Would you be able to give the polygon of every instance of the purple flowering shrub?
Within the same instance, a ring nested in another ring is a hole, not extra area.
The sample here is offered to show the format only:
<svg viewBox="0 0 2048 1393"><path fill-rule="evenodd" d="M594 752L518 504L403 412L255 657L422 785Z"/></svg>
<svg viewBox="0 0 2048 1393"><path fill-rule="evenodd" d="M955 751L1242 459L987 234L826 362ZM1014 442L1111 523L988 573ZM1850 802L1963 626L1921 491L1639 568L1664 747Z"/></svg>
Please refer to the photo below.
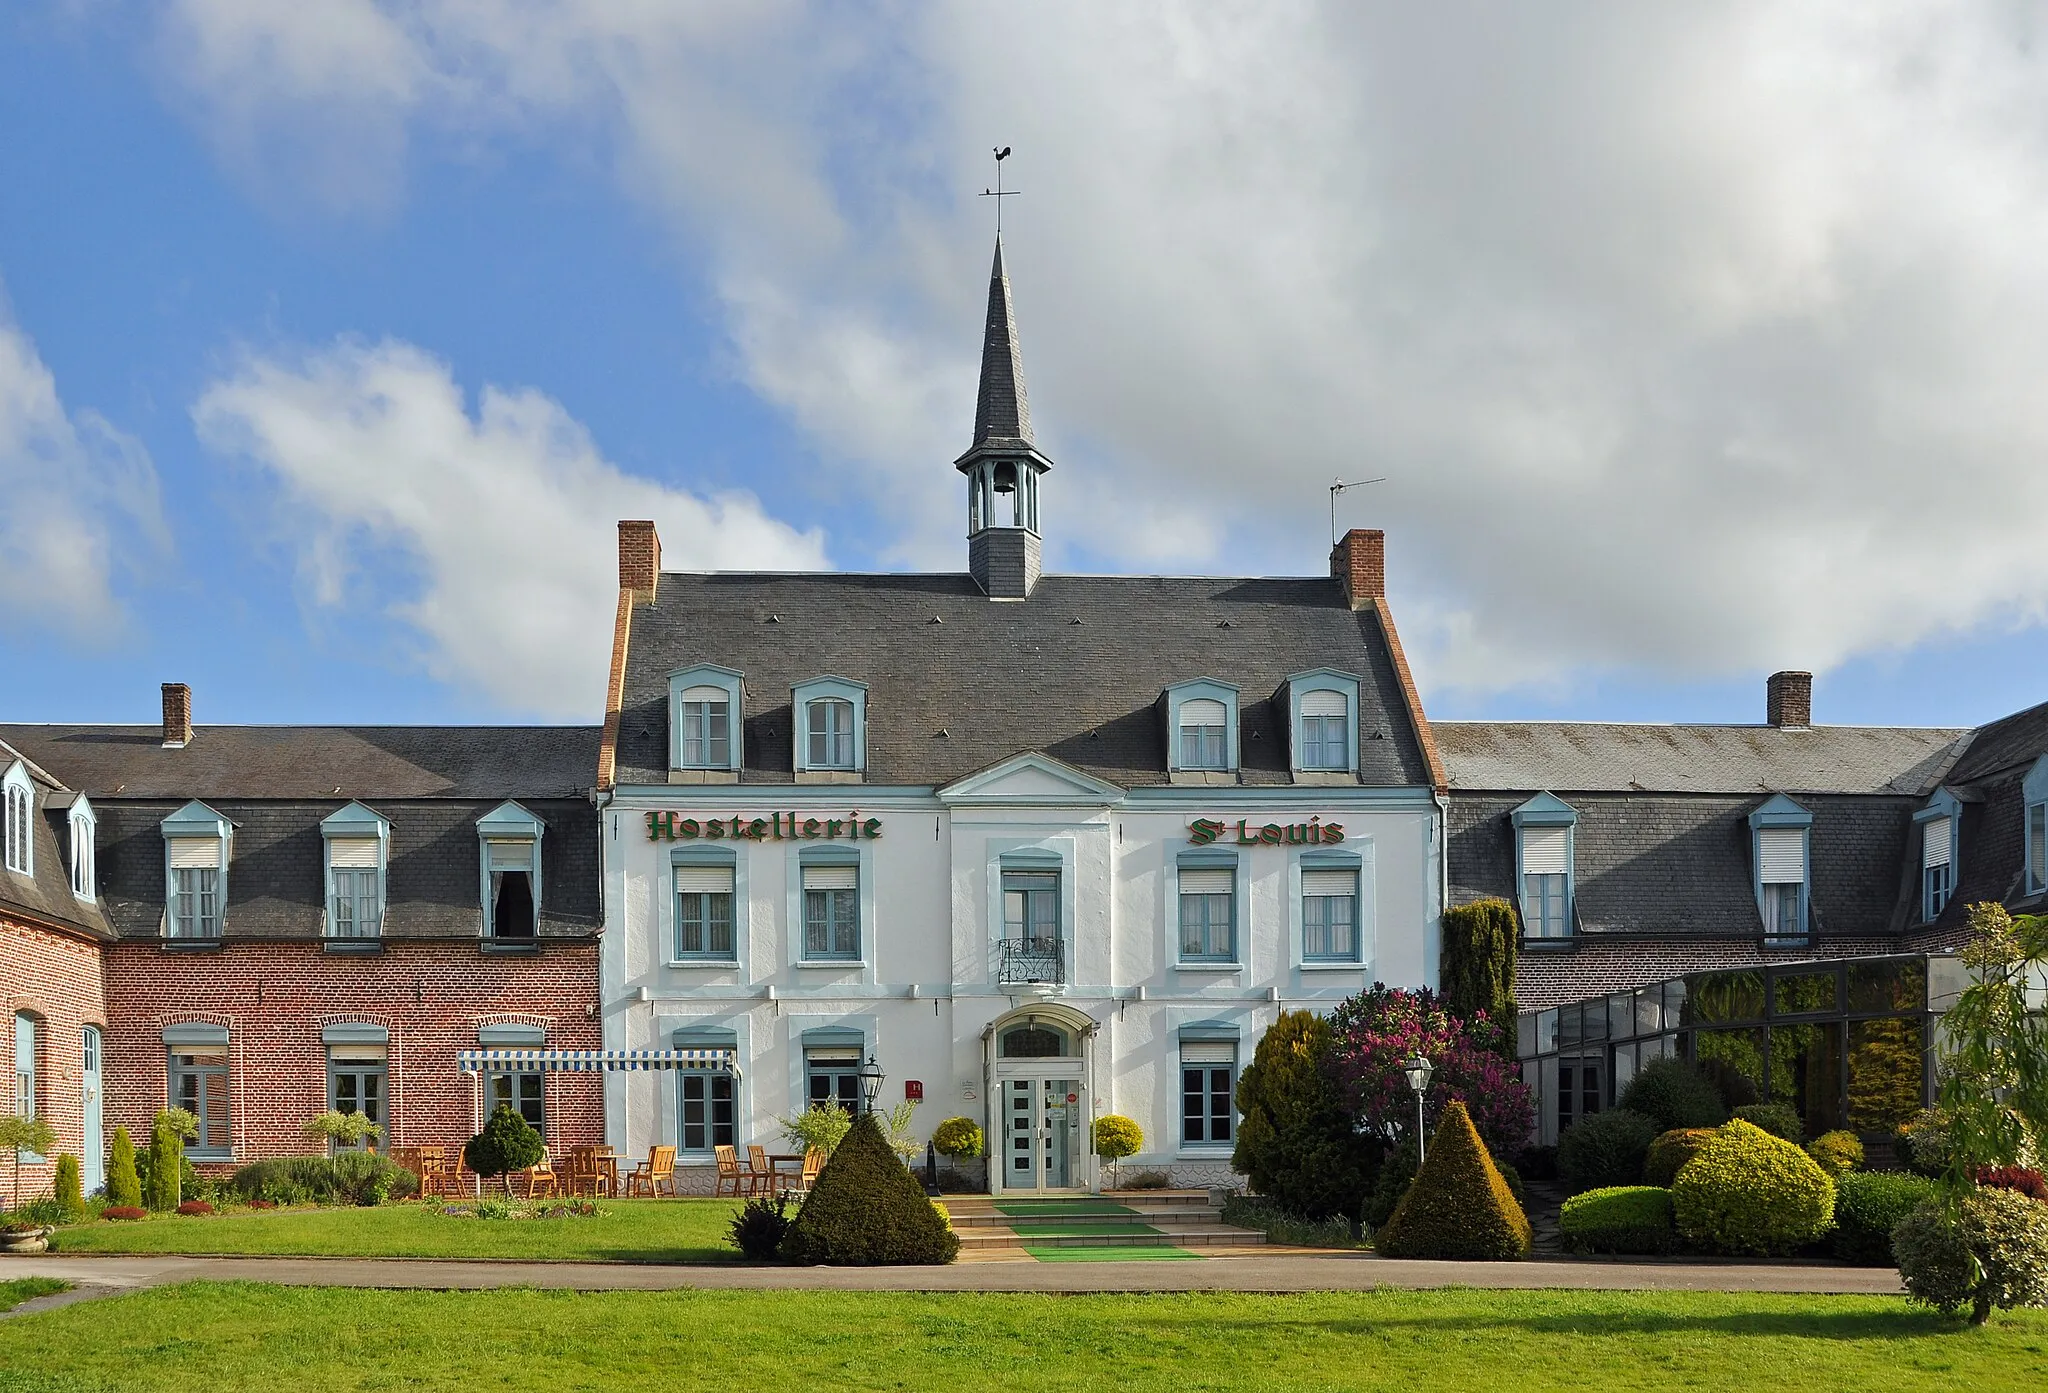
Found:
<svg viewBox="0 0 2048 1393"><path fill-rule="evenodd" d="M1517 1156L1529 1143L1534 1120L1533 1099L1502 1030L1481 1012L1468 1019L1453 1013L1439 996L1428 989L1410 990L1377 984L1340 1004L1329 1017L1336 1039L1331 1065L1345 1107L1353 1113L1360 1130L1392 1144L1414 1128L1415 1101L1402 1066L1419 1051L1435 1066L1425 1105L1431 1128L1448 1102L1462 1102L1490 1152L1503 1160Z"/></svg>

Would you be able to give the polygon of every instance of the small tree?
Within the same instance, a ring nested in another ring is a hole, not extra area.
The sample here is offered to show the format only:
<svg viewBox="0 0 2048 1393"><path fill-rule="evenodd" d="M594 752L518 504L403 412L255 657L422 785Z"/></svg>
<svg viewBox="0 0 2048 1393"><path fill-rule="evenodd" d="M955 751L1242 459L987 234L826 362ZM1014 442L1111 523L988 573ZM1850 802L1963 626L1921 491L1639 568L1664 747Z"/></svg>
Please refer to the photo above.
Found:
<svg viewBox="0 0 2048 1393"><path fill-rule="evenodd" d="M929 1199L890 1147L878 1116L869 1113L855 1121L821 1173L781 1243L781 1256L798 1263L844 1265L935 1264L953 1261L960 1243L941 1211Z"/></svg>
<svg viewBox="0 0 2048 1393"><path fill-rule="evenodd" d="M368 1140L372 1145L383 1136L383 1129L363 1115L355 1112L327 1111L315 1115L303 1125L302 1131L308 1139L343 1149L353 1149Z"/></svg>
<svg viewBox="0 0 2048 1393"><path fill-rule="evenodd" d="M79 1157L68 1153L58 1155L53 1191L56 1202L73 1213L81 1211L83 1207Z"/></svg>
<svg viewBox="0 0 2048 1393"><path fill-rule="evenodd" d="M1469 1020L1482 1017L1502 1028L1494 1035L1494 1044L1512 1058L1514 1044L1510 1028L1516 1017L1515 987L1518 923L1515 910L1506 900L1491 898L1445 910L1441 916L1442 936L1441 969L1443 1004L1453 1013Z"/></svg>
<svg viewBox="0 0 2048 1393"><path fill-rule="evenodd" d="M1512 1043L1502 1040L1503 1029L1486 1017L1467 1019L1450 1010L1436 992L1375 985L1340 1003L1329 1017L1335 1037L1333 1065L1342 1100L1362 1131L1391 1145L1414 1132L1417 1105L1404 1073L1405 1062L1419 1052L1431 1060L1435 1071L1426 1102L1433 1119L1451 1102L1463 1102L1489 1151L1504 1157L1518 1156L1528 1145L1534 1120L1533 1098L1511 1059Z"/></svg>
<svg viewBox="0 0 2048 1393"><path fill-rule="evenodd" d="M2048 959L2048 918L2013 919L2001 905L1987 902L1969 906L1967 923L1973 937L1958 955L1975 977L1942 1019L1940 1110L1946 1125L1945 1189L1953 1199L1972 1192L1977 1167L2015 1164L2034 1135L2048 1130L2048 1019L2028 1010L2026 987L2029 972Z"/></svg>
<svg viewBox="0 0 2048 1393"><path fill-rule="evenodd" d="M159 1211L173 1211L182 1200L181 1185L186 1139L198 1136L198 1118L182 1108L159 1111L152 1126L147 1207Z"/></svg>
<svg viewBox="0 0 2048 1393"><path fill-rule="evenodd" d="M956 1160L981 1156L985 1143L982 1127L972 1119L962 1116L950 1118L940 1123L933 1133L932 1142L937 1153Z"/></svg>
<svg viewBox="0 0 2048 1393"><path fill-rule="evenodd" d="M1139 1124L1127 1117L1115 1114L1106 1114L1095 1119L1091 1131L1092 1146L1096 1155L1110 1164L1113 1189L1117 1173L1117 1163L1140 1150L1143 1145L1143 1134Z"/></svg>
<svg viewBox="0 0 2048 1393"><path fill-rule="evenodd" d="M41 1155L53 1150L56 1144L56 1136L49 1122L42 1118L27 1118L11 1115L0 1115L0 1150L13 1151L13 1199L10 1207L19 1208L22 1154Z"/></svg>
<svg viewBox="0 0 2048 1393"><path fill-rule="evenodd" d="M1256 1190L1287 1209L1313 1219L1357 1217L1376 1173L1383 1142L1357 1133L1329 1070L1335 1037L1327 1021L1310 1010L1284 1011L1259 1040L1252 1061L1239 1077L1236 1102L1242 1116L1232 1160L1233 1168L1247 1176Z"/></svg>
<svg viewBox="0 0 2048 1393"><path fill-rule="evenodd" d="M137 1171L135 1150L125 1127L116 1126L107 1163L106 1200L111 1207L140 1208L142 1204L142 1191Z"/></svg>
<svg viewBox="0 0 2048 1393"><path fill-rule="evenodd" d="M913 1134L915 1112L920 1102L916 1099L905 1099L889 1112L876 1114L883 1123L891 1147L907 1166L915 1161L922 1145Z"/></svg>
<svg viewBox="0 0 2048 1393"><path fill-rule="evenodd" d="M546 1153L541 1134L510 1106L502 1104L497 1107L480 1132L465 1144L463 1155L467 1167L481 1176L498 1176L528 1168L538 1163Z"/></svg>
<svg viewBox="0 0 2048 1393"><path fill-rule="evenodd" d="M836 1102L813 1105L790 1117L777 1119L790 1145L806 1150L817 1149L829 1157L845 1137L854 1120L851 1114Z"/></svg>

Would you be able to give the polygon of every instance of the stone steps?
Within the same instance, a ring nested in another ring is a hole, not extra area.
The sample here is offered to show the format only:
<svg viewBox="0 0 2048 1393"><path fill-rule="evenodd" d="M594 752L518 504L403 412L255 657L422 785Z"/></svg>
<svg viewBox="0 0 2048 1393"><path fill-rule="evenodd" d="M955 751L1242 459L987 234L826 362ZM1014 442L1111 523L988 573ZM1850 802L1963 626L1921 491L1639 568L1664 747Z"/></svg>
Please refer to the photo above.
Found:
<svg viewBox="0 0 2048 1393"><path fill-rule="evenodd" d="M1067 1248L1164 1247L1192 1248L1251 1246L1265 1243L1265 1234L1222 1224L1220 1207L1207 1191L1153 1191L1100 1196L1082 1195L1041 1200L1021 1198L1000 1201L1019 1212L1007 1213L987 1196L947 1197L946 1204L964 1249L1010 1248L1024 1245Z"/></svg>

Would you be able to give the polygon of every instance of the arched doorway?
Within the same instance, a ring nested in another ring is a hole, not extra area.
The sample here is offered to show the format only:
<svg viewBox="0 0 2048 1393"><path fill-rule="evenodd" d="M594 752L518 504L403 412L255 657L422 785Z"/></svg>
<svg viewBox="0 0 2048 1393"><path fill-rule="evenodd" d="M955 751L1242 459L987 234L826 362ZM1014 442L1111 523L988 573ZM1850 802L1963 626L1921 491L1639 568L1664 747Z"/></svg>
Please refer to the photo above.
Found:
<svg viewBox="0 0 2048 1393"><path fill-rule="evenodd" d="M1092 1062L1095 1022L1084 1013L1062 1005L1043 1003L1015 1011L995 1022L986 1036L992 1113L990 1182L992 1193L1037 1193L1093 1190L1097 1167L1089 1143L1089 1122L1093 1115Z"/></svg>

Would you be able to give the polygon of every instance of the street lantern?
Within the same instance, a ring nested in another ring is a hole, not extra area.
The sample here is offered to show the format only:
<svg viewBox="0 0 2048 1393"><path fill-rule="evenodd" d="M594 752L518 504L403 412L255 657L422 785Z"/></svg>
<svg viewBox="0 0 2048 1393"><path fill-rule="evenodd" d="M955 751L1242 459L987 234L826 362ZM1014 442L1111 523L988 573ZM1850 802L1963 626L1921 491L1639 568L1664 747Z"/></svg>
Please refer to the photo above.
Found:
<svg viewBox="0 0 2048 1393"><path fill-rule="evenodd" d="M1403 1064L1403 1071L1417 1102L1418 1127L1417 1132L1418 1166L1426 1156L1424 1099L1434 1071L1432 1063L1424 1056L1418 1053Z"/></svg>
<svg viewBox="0 0 2048 1393"><path fill-rule="evenodd" d="M869 1060L859 1071L860 1084L866 1113L873 1114L886 1075L871 1054Z"/></svg>

